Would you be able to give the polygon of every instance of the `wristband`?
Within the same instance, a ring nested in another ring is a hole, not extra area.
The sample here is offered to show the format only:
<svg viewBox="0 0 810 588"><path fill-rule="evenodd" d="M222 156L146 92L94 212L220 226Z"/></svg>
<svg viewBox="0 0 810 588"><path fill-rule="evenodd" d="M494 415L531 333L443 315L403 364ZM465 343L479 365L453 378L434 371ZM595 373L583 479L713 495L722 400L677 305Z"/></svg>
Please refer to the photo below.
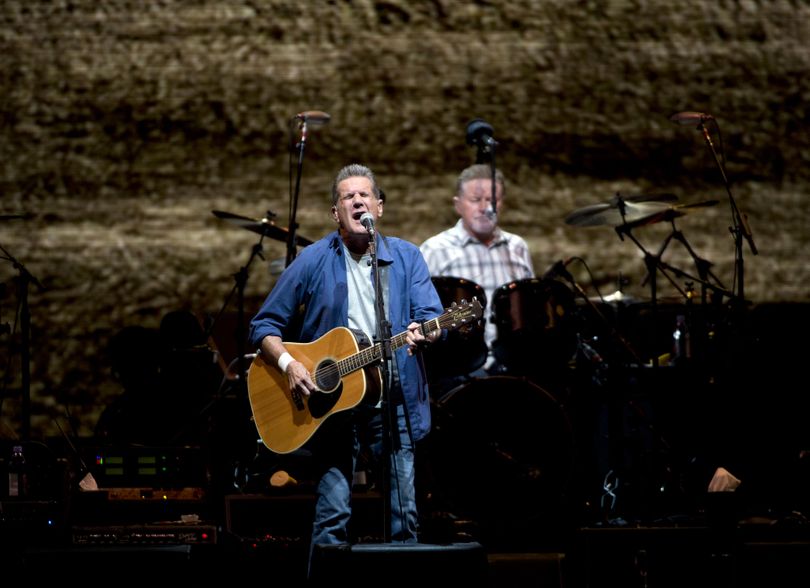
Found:
<svg viewBox="0 0 810 588"><path fill-rule="evenodd" d="M289 352L284 352L279 358L277 363L279 368L283 373L287 373L287 367L294 359Z"/></svg>

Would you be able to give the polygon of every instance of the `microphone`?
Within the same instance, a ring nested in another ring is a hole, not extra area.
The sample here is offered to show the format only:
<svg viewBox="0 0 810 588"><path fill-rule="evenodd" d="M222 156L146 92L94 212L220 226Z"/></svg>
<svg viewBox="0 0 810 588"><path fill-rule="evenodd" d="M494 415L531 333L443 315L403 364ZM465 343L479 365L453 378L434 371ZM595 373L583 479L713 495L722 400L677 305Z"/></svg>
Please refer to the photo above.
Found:
<svg viewBox="0 0 810 588"><path fill-rule="evenodd" d="M566 268L566 267L574 258L568 258L566 259L558 260L543 274L542 279L552 279L556 277L560 277L570 282L575 282L574 278Z"/></svg>
<svg viewBox="0 0 810 588"><path fill-rule="evenodd" d="M697 126L710 120L714 120L714 117L710 114L698 112L685 111L674 114L670 116L669 120L678 124L686 126Z"/></svg>
<svg viewBox="0 0 810 588"><path fill-rule="evenodd" d="M493 126L478 117L468 123L466 131L466 142L470 145L477 145L481 148L495 146L498 144L492 137L494 133Z"/></svg>
<svg viewBox="0 0 810 588"><path fill-rule="evenodd" d="M322 125L328 123L331 118L329 114L323 111L312 110L310 111L306 111L296 114L295 118L312 125Z"/></svg>
<svg viewBox="0 0 810 588"><path fill-rule="evenodd" d="M368 212L364 212L360 218L361 223L367 230L370 235L374 236L375 231L374 222L374 218L372 214Z"/></svg>

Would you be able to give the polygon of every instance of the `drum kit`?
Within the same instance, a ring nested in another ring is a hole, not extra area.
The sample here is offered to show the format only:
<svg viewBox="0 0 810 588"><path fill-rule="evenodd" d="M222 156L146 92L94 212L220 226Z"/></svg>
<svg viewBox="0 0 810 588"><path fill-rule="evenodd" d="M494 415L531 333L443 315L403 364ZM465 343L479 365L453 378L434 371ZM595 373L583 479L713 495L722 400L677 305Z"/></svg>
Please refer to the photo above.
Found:
<svg viewBox="0 0 810 588"><path fill-rule="evenodd" d="M543 375L577 366L579 358L600 364L615 359L626 363L624 373L656 367L660 352L649 347L639 352L622 331L631 324L617 321L617 312L625 309L647 323L640 330L652 328L658 304L665 313L676 305L678 313L692 312L696 327L701 314L694 289L680 290L678 298L659 298L654 274L674 275L705 291L732 297L710 270L710 264L698 257L680 231L675 228L675 220L717 205L716 199L681 205L673 194L644 194L625 196L618 194L607 201L574 210L565 217L565 223L575 227L611 226L622 240L631 240L644 251L652 298L642 301L618 291L607 296L589 297L567 272L547 272L545 276L509 282L496 289L490 301L485 299L481 287L467 279L435 276L433 281L445 307L477 296L487 310L484 315L498 327L492 351L507 370L501 375L462 379L454 388L434 391L436 421L433 459L440 461L448 454L453 457L440 467L450 475L441 485L446 493L456 490L455 503L483 518L509 519L509 512L483 512L479 509L507 509L509 504L521 503L512 522L517 525L527 513L546 516L554 509L547 504L543 513L525 507L542 503L527 497L529 493L537 497L563 492L574 467L569 451L574 442L568 421L570 391L557 388L559 380L545 381ZM467 374L481 366L485 355L483 327L472 325L447 347L434 346L427 358L428 374L451 375ZM637 228L668 222L673 229L657 253L648 253L635 238ZM697 266L697 276L670 266L660 259L668 244L674 240L683 245ZM486 488L481 494L495 498L502 492L511 495L503 501L477 500L472 488ZM472 452L480 465L463 464L462 455ZM468 480L470 472L478 472L479 480ZM527 491L525 502L514 494ZM512 476L506 486L501 486L504 476ZM501 471L494 479L486 475ZM539 435L549 436L538 443Z"/></svg>
<svg viewBox="0 0 810 588"><path fill-rule="evenodd" d="M651 294L649 301L641 302L619 290L606 296L589 297L567 272L548 272L545 276L514 281L497 288L491 301L485 301L481 287L469 280L451 277L434 277L433 282L445 306L476 296L489 311L489 318L497 327L497 338L493 344L493 353L509 372L529 376L558 368L573 358L583 334L583 321L596 317L600 320L610 321L597 306L625 306L638 304L655 309L658 303L673 301L658 296L656 274L663 274L680 294L675 301L692 304L697 298L693 286L700 286L704 300L707 292L734 297L711 272L709 263L698 256L680 231L675 228L674 220L718 204L716 199L680 205L675 194L659 194L617 195L607 201L579 208L566 215L565 223L577 227L611 226L622 240L629 239L643 251ZM480 350L483 343L483 328L473 326L460 335L466 345L452 344L434 351L428 366L439 370L443 376L450 370L458 374L469 373L483 363ZM635 229L658 223L671 223L672 230L657 253L648 252L632 233ZM681 243L691 256L697 269L697 276L662 261L662 253L673 240ZM632 361L642 361L642 354L631 348L619 333L613 333ZM682 278L690 287L681 288L672 275ZM591 307L589 312L578 312L582 302ZM563 275L570 284L563 283Z"/></svg>

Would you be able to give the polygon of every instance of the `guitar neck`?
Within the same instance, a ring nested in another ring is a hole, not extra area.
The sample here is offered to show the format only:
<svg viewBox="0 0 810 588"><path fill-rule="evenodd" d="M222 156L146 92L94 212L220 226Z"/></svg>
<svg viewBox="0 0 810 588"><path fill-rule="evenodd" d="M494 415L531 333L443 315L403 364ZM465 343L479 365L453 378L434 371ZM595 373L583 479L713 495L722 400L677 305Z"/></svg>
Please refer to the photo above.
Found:
<svg viewBox="0 0 810 588"><path fill-rule="evenodd" d="M353 355L347 357L337 362L339 372L341 377L372 364L380 361L382 357L382 343L377 343ZM442 328L446 328L451 324L450 319L453 313L446 313L435 319L431 319L422 323L420 327L423 334ZM390 338L390 342L392 350L396 350L405 345L407 341L406 336L408 331L404 331Z"/></svg>

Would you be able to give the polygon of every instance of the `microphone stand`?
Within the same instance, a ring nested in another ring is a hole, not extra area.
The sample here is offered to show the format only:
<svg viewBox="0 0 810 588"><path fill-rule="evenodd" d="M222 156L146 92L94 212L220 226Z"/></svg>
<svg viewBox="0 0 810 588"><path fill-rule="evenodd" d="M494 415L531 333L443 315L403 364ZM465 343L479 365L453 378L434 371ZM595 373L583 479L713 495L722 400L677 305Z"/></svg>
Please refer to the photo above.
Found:
<svg viewBox="0 0 810 588"><path fill-rule="evenodd" d="M732 214L732 226L729 231L734 235L735 251L735 258L737 269L737 295L739 304L745 305L744 280L744 265L742 241L743 236L748 242L752 254L757 255L758 251L753 239L752 233L747 221L747 215L740 212L731 191L725 168L716 150L703 119L698 125L698 127L711 151L722 178L723 183L728 196Z"/></svg>
<svg viewBox="0 0 810 588"><path fill-rule="evenodd" d="M307 119L303 118L300 125L301 137L297 145L298 149L297 174L294 192L291 200L287 239L287 249L285 261L285 267L289 266L296 256L297 252L296 247L296 234L297 224L296 219L303 165L307 133Z"/></svg>
<svg viewBox="0 0 810 588"><path fill-rule="evenodd" d="M245 358L245 347L247 336L244 323L244 294L249 275L248 269L253 261L257 256L264 260L262 243L265 235L261 234L259 240L252 248L251 253L246 264L242 266L238 272L234 274L235 283L219 312L210 324L206 333L206 341L212 336L214 327L225 311L234 295L237 294L237 308L236 347L238 370L237 379L242 382L246 373ZM268 217L273 214L268 210Z"/></svg>
<svg viewBox="0 0 810 588"><path fill-rule="evenodd" d="M386 318L382 288L379 271L376 247L376 230L369 230L369 252L371 256L372 276L374 284L375 298L375 313L378 339L381 349L381 363L380 368L382 379L381 397L382 423L382 454L381 458L382 468L381 490L383 501L383 537L385 543L389 543L391 539L391 490L390 486L391 458L393 454L393 431L397 431L396 420L396 408L390 403L389 376L389 363L392 359L391 338L391 324Z"/></svg>
<svg viewBox="0 0 810 588"><path fill-rule="evenodd" d="M485 135L476 141L478 147L476 157L476 163L480 164L485 162L489 159L491 171L491 198L490 209L487 213L491 220L497 220L496 163L495 147L499 144L490 135ZM490 155L487 159L486 155Z"/></svg>
<svg viewBox="0 0 810 588"><path fill-rule="evenodd" d="M489 141L489 150L491 157L490 165L491 169L491 220L497 220L497 210L496 187L496 162L495 147L497 144L491 137Z"/></svg>
<svg viewBox="0 0 810 588"><path fill-rule="evenodd" d="M30 334L31 328L30 313L28 301L29 284L33 283L39 290L43 289L42 284L26 269L24 265L15 258L4 248L0 244L0 250L19 273L18 292L21 328L21 424L21 441L30 441L31 419L30 374Z"/></svg>

